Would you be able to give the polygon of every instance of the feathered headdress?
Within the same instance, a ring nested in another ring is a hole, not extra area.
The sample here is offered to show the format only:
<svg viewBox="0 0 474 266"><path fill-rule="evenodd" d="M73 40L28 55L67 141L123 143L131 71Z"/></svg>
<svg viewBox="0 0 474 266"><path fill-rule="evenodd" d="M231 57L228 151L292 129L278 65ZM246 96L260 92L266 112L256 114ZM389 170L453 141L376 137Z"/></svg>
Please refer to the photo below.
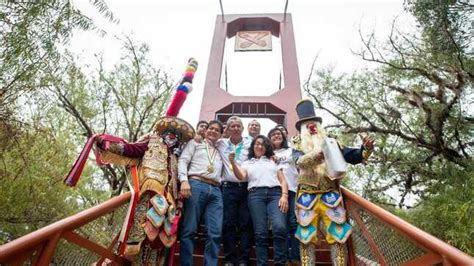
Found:
<svg viewBox="0 0 474 266"><path fill-rule="evenodd" d="M178 114L188 95L193 89L192 84L193 78L198 66L198 62L194 58L190 58L187 65L183 76L181 80L176 88L175 94L166 112L166 116L159 119L154 126L154 130L161 134L169 130L174 130L180 133L181 137L181 141L186 142L194 137L195 132L192 126L187 122L177 117Z"/></svg>

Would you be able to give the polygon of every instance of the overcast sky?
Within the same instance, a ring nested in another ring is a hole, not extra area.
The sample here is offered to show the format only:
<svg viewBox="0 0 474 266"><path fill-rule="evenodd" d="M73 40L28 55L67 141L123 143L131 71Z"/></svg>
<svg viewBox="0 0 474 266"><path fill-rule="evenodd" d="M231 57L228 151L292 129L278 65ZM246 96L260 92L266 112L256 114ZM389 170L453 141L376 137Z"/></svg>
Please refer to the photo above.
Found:
<svg viewBox="0 0 474 266"><path fill-rule="evenodd" d="M216 16L221 13L219 0L171 1L160 0L138 1L106 1L113 13L121 22L117 25L108 23L98 15L88 0L74 0L76 7L94 19L96 23L110 33L103 38L92 32L76 34L72 42L72 50L82 54L84 63L91 63L93 53L104 52L106 64L110 67L119 60L120 50L120 42L112 36L132 33L137 41L149 44L151 60L155 66L167 68L176 80L180 78L188 58L195 57L199 62L199 67L194 80L194 90L189 96L179 116L185 119L194 125L198 120L199 111ZM307 79L314 57L319 53L316 67L334 66L337 74L364 68L365 63L350 52L360 48L359 27L367 34L374 29L378 36L387 36L394 18L398 17L398 21L406 24L411 19L403 12L403 0L346 0L301 0L295 1L289 0L287 12L292 14L301 83ZM281 63L278 39L273 40L274 52L237 53L233 52L234 40L229 40L225 55L229 73L228 78L229 89L232 93L240 95L266 95L277 89ZM286 1L270 0L222 0L224 14L240 14L283 13ZM266 133L273 123L261 121L265 123L262 133ZM246 87L248 91L241 90Z"/></svg>

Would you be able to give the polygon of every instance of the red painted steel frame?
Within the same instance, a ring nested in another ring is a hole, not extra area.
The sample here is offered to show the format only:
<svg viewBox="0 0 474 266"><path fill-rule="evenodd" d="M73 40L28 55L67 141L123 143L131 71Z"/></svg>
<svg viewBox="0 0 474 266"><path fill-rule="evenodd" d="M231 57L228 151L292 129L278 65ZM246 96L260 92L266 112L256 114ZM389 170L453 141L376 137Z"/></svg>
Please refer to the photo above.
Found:
<svg viewBox="0 0 474 266"><path fill-rule="evenodd" d="M217 16L206 78L200 115L200 119L207 120L215 119L215 113L232 103L270 103L286 112L286 117L287 127L290 135L296 135L296 130L294 126L297 119L295 109L296 103L302 99L293 27L291 14L286 14L286 20L284 20L284 14L237 14L233 15ZM274 36L278 36L281 40L282 58L284 78L284 88L269 96L234 96L220 88L221 73L223 62L226 38L232 37L239 31L244 30L270 30ZM258 115L256 117L269 118L264 115Z"/></svg>
<svg viewBox="0 0 474 266"><path fill-rule="evenodd" d="M355 211L350 204L350 202L346 201L346 205L348 209L348 210L352 217L356 222L359 226L364 237L365 237L369 244L379 264L383 266L387 265L387 264L383 255L376 243L370 235L358 214Z"/></svg>
<svg viewBox="0 0 474 266"><path fill-rule="evenodd" d="M106 214L127 203L130 198L129 192L107 201L97 206L88 209L38 230L4 245L0 246L0 264L22 265L30 256L34 256L34 265L47 265L54 254L58 241L62 238L85 248L99 255L103 258L107 258L120 264L124 264L126 260L112 253L109 248L104 247L92 242L73 232L76 229ZM365 226L360 218L355 213L355 205L368 212L385 224L405 236L420 248L424 249L427 253L410 261L404 263L404 265L431 265L441 263L445 265L474 265L474 258L447 244L435 237L408 223L387 211L346 189L342 188L347 208L360 227L365 231ZM385 264L383 256L376 247L379 263ZM373 242L370 246L373 250L377 243ZM366 238L369 232L365 232ZM355 263L353 258L351 264Z"/></svg>
<svg viewBox="0 0 474 266"><path fill-rule="evenodd" d="M34 251L40 249L38 256L38 261L34 264L43 265L47 265L54 254L58 240L62 237L69 240L73 240L81 245L86 247L93 252L109 257L109 259L119 262L124 262L125 260L107 251L107 248L99 246L73 233L74 230L106 214L111 212L129 201L131 194L128 192L111 199L101 204L59 221L5 244L0 247L0 264L7 263L22 263L18 261L18 257L25 254L30 254ZM22 262L28 258L24 257Z"/></svg>
<svg viewBox="0 0 474 266"><path fill-rule="evenodd" d="M437 263L443 263L443 265L474 265L474 258L466 254L452 246L416 227L376 205L356 194L342 187L342 192L349 209L351 209L354 203L370 213L382 222L406 237L419 247L430 253L438 254L442 261L437 261ZM421 256L431 261L433 260L433 256Z"/></svg>

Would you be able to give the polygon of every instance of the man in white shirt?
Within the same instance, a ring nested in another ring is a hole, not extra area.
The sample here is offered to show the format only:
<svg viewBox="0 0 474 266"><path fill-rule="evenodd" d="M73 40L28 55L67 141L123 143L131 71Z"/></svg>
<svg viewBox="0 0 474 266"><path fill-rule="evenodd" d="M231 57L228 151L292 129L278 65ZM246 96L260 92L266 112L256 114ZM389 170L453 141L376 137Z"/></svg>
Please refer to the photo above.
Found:
<svg viewBox="0 0 474 266"><path fill-rule="evenodd" d="M223 208L223 203L222 194L220 188L223 163L220 154L217 149L217 142L223 131L223 126L218 120L211 120L205 134L205 139L199 143L194 140L189 141L179 158L178 167L178 176L181 183L180 194L184 199L184 209L180 243L180 255L181 265L193 265L193 244L198 228L200 220L204 218L206 229L206 240L204 256L204 265L217 265L220 248L220 242L222 230Z"/></svg>
<svg viewBox="0 0 474 266"><path fill-rule="evenodd" d="M205 133L209 125L208 122L204 120L201 120L197 123L196 128L196 134L202 137L203 140L205 137Z"/></svg>
<svg viewBox="0 0 474 266"><path fill-rule="evenodd" d="M224 265L230 264L239 265L248 265L249 261L249 253L252 243L252 235L253 235L251 218L249 213L247 199L248 194L247 187L247 181L241 181L235 176L230 162L228 158L230 153L235 152L235 161L240 166L244 161L248 160L248 150L252 139L242 137L243 127L242 120L236 116L232 116L227 121L227 131L230 138L219 140L217 146L224 165L222 177L222 190L224 206L223 244L224 246ZM240 234L240 242L238 239L238 230ZM236 247L239 242L240 246Z"/></svg>
<svg viewBox="0 0 474 266"><path fill-rule="evenodd" d="M255 119L254 119L249 122L248 127L249 136L252 141L256 136L260 135L261 130L261 126L259 122Z"/></svg>

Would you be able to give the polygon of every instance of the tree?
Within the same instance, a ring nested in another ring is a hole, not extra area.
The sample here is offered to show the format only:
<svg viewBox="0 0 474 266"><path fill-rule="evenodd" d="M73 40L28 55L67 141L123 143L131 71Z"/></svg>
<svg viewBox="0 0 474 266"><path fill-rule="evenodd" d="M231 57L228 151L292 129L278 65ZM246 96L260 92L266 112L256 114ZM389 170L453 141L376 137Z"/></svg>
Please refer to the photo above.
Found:
<svg viewBox="0 0 474 266"><path fill-rule="evenodd" d="M94 133L108 132L123 137L129 141L135 141L142 135L149 132L156 119L163 115L171 95L172 81L165 72L152 66L147 59L149 50L146 44L136 44L130 37L125 37L122 57L112 70L105 70L100 55L97 69L88 74L74 62L74 56L70 54L59 61L51 71L59 75L50 80L50 85L47 90L35 90L23 103L24 119L29 122L21 127L8 127L6 123L0 131L2 138L0 160L0 188L2 192L0 198L3 203L0 207L0 212L4 214L0 219L0 243L6 242L75 213L79 210L99 204L111 196L120 194L126 182L127 174L124 169L108 166L99 168L90 163L86 166L80 181L75 189L67 188L62 182L87 138Z"/></svg>
<svg viewBox="0 0 474 266"><path fill-rule="evenodd" d="M100 192L104 187L90 178L85 178L78 190L69 190L64 187L62 180L69 169L76 152L76 145L69 136L71 127L66 124L67 117L58 112L58 108L52 108L51 101L41 101L42 97L52 85L52 81L57 77L54 66L64 58L64 50L74 30L99 30L90 19L74 8L71 1L61 0L57 1L2 1L0 5L0 180L1 193L0 244L72 214L79 209L92 206L103 200ZM93 0L92 3L101 14L112 22L118 22L102 0ZM92 168L84 169L88 176L92 176ZM83 187L88 187L88 193L79 193Z"/></svg>
<svg viewBox="0 0 474 266"><path fill-rule="evenodd" d="M430 188L431 193L423 200L419 207L412 211L408 211L405 217L417 225L433 234L441 239L445 239L448 243L455 246L471 255L474 255L474 244L472 240L474 237L474 227L472 223L472 217L474 217L474 192L472 189L474 185L474 164L471 164L467 169L447 168L443 170L442 175L446 176L448 180L441 182Z"/></svg>
<svg viewBox="0 0 474 266"><path fill-rule="evenodd" d="M9 123L22 122L17 113L17 100L30 92L47 88L51 85L49 80L57 74L49 71L63 55L63 45L67 44L72 34L75 29L87 30L98 29L91 20L74 7L71 1L65 0L54 1L48 0L46 1L3 1L0 5L0 107L0 123ZM93 4L101 14L112 22L118 22L103 0L93 0Z"/></svg>
<svg viewBox="0 0 474 266"><path fill-rule="evenodd" d="M0 157L0 199L2 203L0 207L0 244L7 242L73 214L79 209L83 209L96 205L104 200L102 185L94 183L91 177L85 178L76 190L71 190L63 185L62 180L69 169L74 156L75 146L69 137L69 130L65 126L53 129L44 124L42 118L34 114L31 123L22 127L22 129L15 132L9 131L7 136L2 134L7 130L2 130L0 137L4 140ZM85 176L92 176L92 168L88 166L85 170ZM87 193L82 193L87 186ZM62 118L56 116L56 120Z"/></svg>
<svg viewBox="0 0 474 266"><path fill-rule="evenodd" d="M98 68L96 73L90 78L75 64L72 57L62 65L57 66L58 70L63 69L62 78L55 80L51 91L56 96L59 106L71 116L75 121L76 128L75 137L85 142L84 136L89 137L96 133L106 133L119 136L130 142L137 141L139 137L150 131L155 121L163 115L170 99L173 86L172 80L167 73L152 66L148 59L149 47L145 44L137 44L129 37L125 36L123 40L123 54L119 63L110 71L104 69L101 56L98 57ZM126 173L123 169L110 166L101 167L104 177L111 189L113 195L120 194L126 182Z"/></svg>
<svg viewBox="0 0 474 266"><path fill-rule="evenodd" d="M364 189L364 194L370 197L395 186L400 192L399 206L404 206L405 197L410 193L421 196L431 184L439 179L435 174L448 165L454 164L462 169L470 165L474 142L473 131L474 117L471 111L473 94L472 87L474 68L467 51L459 50L457 54L443 55L436 54L429 44L430 39L414 34L401 34L394 25L387 42L383 44L374 40L373 35L362 37L364 48L358 53L363 59L381 65L377 70L335 77L330 71L324 70L317 71L315 81L306 83L305 90L314 100L317 106L333 116L337 122L327 127L339 132L350 133L370 132L378 135L378 148L373 162L380 170L372 174ZM335 103L327 106L328 102Z"/></svg>
<svg viewBox="0 0 474 266"><path fill-rule="evenodd" d="M376 40L373 33L368 35L360 34L364 47L355 53L366 61L379 65L375 70L368 70L336 76L328 69L317 70L305 85L305 90L313 99L317 106L330 114L335 122L327 125L328 129L342 135L343 142L353 141L356 134L368 132L377 136L377 147L374 155L366 167L354 167L348 183L353 188L372 201L388 207L399 207L397 214L404 216L422 228L472 254L472 234L474 227L469 220L473 212L471 185L473 181L474 124L473 101L474 62L472 56L473 35L466 31L472 6L462 1L441 2L419 1L406 1L406 7L418 21L418 31L403 33L396 28L396 20L385 42Z"/></svg>
<svg viewBox="0 0 474 266"><path fill-rule="evenodd" d="M472 51L472 12L474 5L468 1L464 0L452 1L416 1L410 0L405 2L405 8L415 17L420 25L424 38L428 41L431 50L439 56L443 56L445 60L449 60L453 55L457 56L457 60L463 67L463 53Z"/></svg>

